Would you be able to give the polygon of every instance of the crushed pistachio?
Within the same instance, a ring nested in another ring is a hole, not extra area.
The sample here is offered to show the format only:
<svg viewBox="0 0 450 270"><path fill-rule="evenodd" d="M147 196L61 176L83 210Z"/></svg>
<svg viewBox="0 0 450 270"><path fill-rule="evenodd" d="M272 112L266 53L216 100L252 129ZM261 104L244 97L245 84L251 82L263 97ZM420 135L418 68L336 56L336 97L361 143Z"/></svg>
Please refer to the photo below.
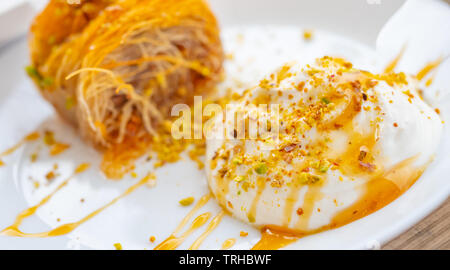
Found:
<svg viewBox="0 0 450 270"><path fill-rule="evenodd" d="M52 131L45 131L44 136L44 143L49 146L53 145L55 143L54 134Z"/></svg>
<svg viewBox="0 0 450 270"><path fill-rule="evenodd" d="M244 181L242 185L242 189L246 192L248 192L248 190L250 187L250 183L248 181Z"/></svg>
<svg viewBox="0 0 450 270"><path fill-rule="evenodd" d="M46 181L51 181L58 177L60 175L54 171L51 171L49 172L45 175L45 178L48 180Z"/></svg>
<svg viewBox="0 0 450 270"><path fill-rule="evenodd" d="M268 168L266 164L265 163L261 163L255 168L255 172L258 174L263 175L261 174L266 174L268 170Z"/></svg>
<svg viewBox="0 0 450 270"><path fill-rule="evenodd" d="M370 172L372 172L376 170L376 166L375 164L359 161L359 163L360 167L361 167L366 170Z"/></svg>
<svg viewBox="0 0 450 270"><path fill-rule="evenodd" d="M247 216L248 220L250 223L254 223L256 221L254 216L252 214L248 214Z"/></svg>
<svg viewBox="0 0 450 270"><path fill-rule="evenodd" d="M53 79L49 77L46 77L42 79L40 83L42 86L47 87L51 86L52 85L54 81Z"/></svg>
<svg viewBox="0 0 450 270"><path fill-rule="evenodd" d="M319 171L322 173L326 173L331 166L331 163L327 161L322 161L320 162Z"/></svg>
<svg viewBox="0 0 450 270"><path fill-rule="evenodd" d="M246 177L244 176L236 176L234 179L234 181L238 182L238 183L246 180Z"/></svg>
<svg viewBox="0 0 450 270"><path fill-rule="evenodd" d="M233 163L233 164L237 165L241 165L243 163L243 159L240 157L234 157L232 161Z"/></svg>
<svg viewBox="0 0 450 270"><path fill-rule="evenodd" d="M121 244L122 243L115 243L114 246L116 250L122 250L123 248Z"/></svg>
<svg viewBox="0 0 450 270"><path fill-rule="evenodd" d="M321 99L322 103L326 104L330 104L331 102L328 98L324 97Z"/></svg>
<svg viewBox="0 0 450 270"><path fill-rule="evenodd" d="M70 145L61 143L56 143L52 145L50 149L50 154L51 156L55 156L60 154L64 152L65 151L70 148Z"/></svg>
<svg viewBox="0 0 450 270"><path fill-rule="evenodd" d="M53 79L49 77L43 77L35 67L31 66L27 66L25 69L25 70L29 77L33 79L37 82L40 87L48 87L52 85L53 83Z"/></svg>
<svg viewBox="0 0 450 270"><path fill-rule="evenodd" d="M321 181L321 179L320 177L309 173L303 172L302 172L297 179L298 183L302 185L306 185L315 184Z"/></svg>
<svg viewBox="0 0 450 270"><path fill-rule="evenodd" d="M75 170L75 173L78 174L79 174L85 171L90 168L90 164L88 163L84 163L80 164Z"/></svg>
<svg viewBox="0 0 450 270"><path fill-rule="evenodd" d="M263 90L254 95L248 90L250 100L244 100L251 104L268 104L275 103L275 99L287 96L294 97L282 91L285 89L277 89L282 81L301 72L307 75L307 79L301 82L295 81L290 81L290 87L306 93L317 90L318 92L304 97L300 96L298 100L287 106L280 108L281 119L279 136L276 140L269 134L258 139L257 150L266 145L273 146L272 150L266 155L250 154L245 151L237 151L230 145L224 145L221 150L216 151L213 160L224 161L222 165L216 162L211 162L211 169L217 169L218 175L223 180L234 180L240 188L235 192L239 194L256 183L244 180L262 177L270 171L270 178L264 179L264 184L269 184L273 187L280 188L284 186L321 184L325 179L327 173L348 165L359 171L364 170L374 171L376 167L376 161L370 149L363 148L351 151L352 157L326 160L328 152L332 146L328 131L337 129L347 132L351 121L356 114L367 109L376 113L378 117L369 124L374 125L381 121L383 113L380 106L372 106L378 103L378 94L369 90L382 81L390 85L395 84L407 84L406 75L402 73L392 73L374 74L354 69L352 64L340 58L324 57L317 60L317 68L309 65L296 72L292 67L285 66L261 81L259 87L264 90L275 90L270 94ZM310 142L305 136L299 137L298 134L306 134L315 127L327 135L315 143ZM341 111L341 106L346 99L353 100L348 110ZM349 73L358 75L354 80L342 80ZM349 144L351 148L359 143L351 138ZM412 91L403 91L409 98L413 98ZM238 133L235 129L234 133L235 137ZM343 177L339 177L339 181L343 181ZM342 114L346 117L337 117ZM369 100L371 104L364 103ZM236 166L242 164L246 166Z"/></svg>
<svg viewBox="0 0 450 270"><path fill-rule="evenodd" d="M363 161L367 155L367 152L362 150L361 150L359 154L358 160L361 161Z"/></svg>
<svg viewBox="0 0 450 270"><path fill-rule="evenodd" d="M310 164L311 167L315 169L319 169L320 165L320 161L311 161Z"/></svg>
<svg viewBox="0 0 450 270"><path fill-rule="evenodd" d="M28 66L26 67L25 68L26 73L27 71L28 76L29 76L33 78L40 77L40 75L36 68L32 66Z"/></svg>
<svg viewBox="0 0 450 270"><path fill-rule="evenodd" d="M38 181L34 181L33 184L34 188L37 189L40 187L40 183Z"/></svg>
<svg viewBox="0 0 450 270"><path fill-rule="evenodd" d="M185 198L179 201L180 205L184 206L188 206L192 204L195 200L195 198L193 197L189 197Z"/></svg>
<svg viewBox="0 0 450 270"><path fill-rule="evenodd" d="M240 235L241 237L245 237L248 236L248 232L242 231L241 230Z"/></svg>
<svg viewBox="0 0 450 270"><path fill-rule="evenodd" d="M68 110L70 110L75 106L76 102L75 98L73 97L68 97L66 100L65 104L65 108Z"/></svg>
<svg viewBox="0 0 450 270"><path fill-rule="evenodd" d="M30 160L32 163L37 161L38 157L38 154L37 153L33 153L32 155L31 153Z"/></svg>
<svg viewBox="0 0 450 270"><path fill-rule="evenodd" d="M313 31L311 30L304 30L303 32L303 36L304 40L308 41L312 39L313 37Z"/></svg>
<svg viewBox="0 0 450 270"><path fill-rule="evenodd" d="M25 141L32 141L37 140L40 136L39 132L33 132L29 134L25 137Z"/></svg>

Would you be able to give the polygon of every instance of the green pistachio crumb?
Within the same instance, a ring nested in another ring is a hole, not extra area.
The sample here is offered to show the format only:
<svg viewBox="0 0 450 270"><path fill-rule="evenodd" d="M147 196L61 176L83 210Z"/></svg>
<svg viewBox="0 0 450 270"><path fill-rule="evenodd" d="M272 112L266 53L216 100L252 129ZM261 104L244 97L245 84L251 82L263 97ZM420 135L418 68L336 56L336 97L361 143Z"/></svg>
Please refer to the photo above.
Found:
<svg viewBox="0 0 450 270"><path fill-rule="evenodd" d="M325 104L329 104L330 102L330 100L328 98L324 97L320 100Z"/></svg>
<svg viewBox="0 0 450 270"><path fill-rule="evenodd" d="M268 170L267 166L265 165L267 164L261 163L255 168L255 172L261 175L264 174L266 174Z"/></svg>
<svg viewBox="0 0 450 270"><path fill-rule="evenodd" d="M244 176L239 176L235 177L234 181L239 182L245 181L246 179L246 177Z"/></svg>
<svg viewBox="0 0 450 270"><path fill-rule="evenodd" d="M254 223L256 221L254 216L252 214L248 214L248 216L247 216L250 223Z"/></svg>
<svg viewBox="0 0 450 270"><path fill-rule="evenodd" d="M192 204L195 200L195 198L193 197L187 197L189 198L185 198L179 201L179 203L183 206L188 206Z"/></svg>

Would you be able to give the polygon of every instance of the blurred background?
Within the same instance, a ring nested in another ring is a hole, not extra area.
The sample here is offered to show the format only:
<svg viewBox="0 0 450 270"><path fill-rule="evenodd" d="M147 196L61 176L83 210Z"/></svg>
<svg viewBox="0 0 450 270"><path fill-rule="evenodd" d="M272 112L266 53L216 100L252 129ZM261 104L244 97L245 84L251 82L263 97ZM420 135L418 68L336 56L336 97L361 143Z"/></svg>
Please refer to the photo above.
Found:
<svg viewBox="0 0 450 270"><path fill-rule="evenodd" d="M12 41L27 32L30 22L38 10L42 9L49 0L0 0L0 49L4 46L6 42ZM394 0L357 0L356 1L366 2L369 5L373 7L380 5L393 5ZM224 4L219 1L227 2L229 0L207 0L209 1L213 1L215 5L222 7ZM235 16L239 16L239 11L234 8L229 11ZM243 5L247 2L247 4L253 3L254 0L242 0ZM353 0L340 0L340 4L348 1L355 1ZM79 0L66 0L72 2L81 1ZM442 0L442 1L450 3L450 0ZM355 27L355 32L359 27ZM396 1L404 1L402 0L395 0Z"/></svg>

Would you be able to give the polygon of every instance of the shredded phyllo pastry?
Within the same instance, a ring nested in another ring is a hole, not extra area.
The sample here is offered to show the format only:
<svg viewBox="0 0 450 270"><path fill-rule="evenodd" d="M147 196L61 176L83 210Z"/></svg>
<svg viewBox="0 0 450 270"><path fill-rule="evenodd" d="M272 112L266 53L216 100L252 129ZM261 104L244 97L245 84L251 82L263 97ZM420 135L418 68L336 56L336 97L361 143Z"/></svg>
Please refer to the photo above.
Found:
<svg viewBox="0 0 450 270"><path fill-rule="evenodd" d="M221 78L223 55L218 26L214 16L205 2L201 0L83 0L78 4L69 4L64 0L52 0L34 22L31 28L30 44L32 63L26 70L39 88L43 96L52 103L61 116L78 128L83 137L97 147L110 152L106 156L103 168L112 170L105 173L113 178L123 175L122 170L130 171L130 160L142 155L155 136L165 131L163 123L167 120L173 105L178 103L191 104L194 95L207 95ZM121 162L118 169L111 165L117 161ZM122 152L129 149L129 153Z"/></svg>

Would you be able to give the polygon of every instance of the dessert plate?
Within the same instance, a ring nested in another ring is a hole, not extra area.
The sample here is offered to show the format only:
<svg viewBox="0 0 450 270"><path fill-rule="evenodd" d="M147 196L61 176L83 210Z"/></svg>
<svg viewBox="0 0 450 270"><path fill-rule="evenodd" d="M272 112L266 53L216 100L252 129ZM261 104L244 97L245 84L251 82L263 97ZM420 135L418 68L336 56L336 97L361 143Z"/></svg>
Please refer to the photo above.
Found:
<svg viewBox="0 0 450 270"><path fill-rule="evenodd" d="M182 161L155 169L152 162L142 158L136 165L136 175L127 175L122 181L112 181L105 178L99 169L102 155L80 140L74 129L58 118L52 108L41 97L23 71L29 60L26 38L2 47L0 54L0 125L2 129L0 136L0 153L14 145L30 132L40 131L41 139L25 143L12 154L1 159L6 164L0 167L0 229L10 226L21 211L38 203L71 176L79 164L89 163L92 167L70 179L48 202L22 224L21 230L28 233L44 232L65 224L79 221L104 206L108 207L77 227L69 235L44 238L27 238L0 236L0 249L113 249L118 242L125 249L152 249L172 234L186 216L191 217L181 232L186 232L195 216L203 216L207 221L187 235L179 249L189 249L202 235L207 236L198 248L205 249L220 249L227 240L234 239L231 249L249 249L261 238L260 231L226 215L215 229L207 235L210 221L220 216L221 210L213 198L207 200L205 195L209 194L204 171L197 168L197 164L185 156ZM324 55L344 57L359 68L374 71L382 69L400 50L406 40L412 44L405 52L399 66L404 71L414 73L428 62L448 55L449 41L445 34L450 24L449 8L439 1L431 1L426 5L433 20L435 47L423 49L427 37L425 28L416 29L407 22L426 7L416 1L409 1L383 29L377 41L376 34L384 25L375 18L382 18L386 21L403 0L392 6L384 2L378 7L378 1L369 1L352 9L351 14L365 11L373 18L361 23L361 28L370 27L375 34L369 35L363 31L348 31L353 22L336 23L310 18L299 19L299 10L318 8L303 1L245 1L237 12L233 12L239 1L212 1L213 8L222 24L222 36L227 55L225 80L219 88L241 90L252 85L269 72L286 62L295 61L308 63ZM412 226L439 206L450 194L449 174L450 128L445 124L440 147L434 161L419 180L402 196L384 208L362 219L340 228L305 237L290 245L287 249L357 249L376 248ZM445 76L450 70L450 62L445 60L434 75L434 82L425 95L430 103L441 111L442 120L450 121L450 80ZM59 156L52 156L42 138L46 131L51 131L57 141L71 146ZM109 206L110 202L128 190L149 173L154 173L157 178L148 185L144 185ZM180 199L194 197L194 204L184 207L179 204ZM193 216L189 215L196 204L206 202ZM313 28L311 40L304 40L303 33ZM397 42L390 42L400 31L405 37Z"/></svg>

